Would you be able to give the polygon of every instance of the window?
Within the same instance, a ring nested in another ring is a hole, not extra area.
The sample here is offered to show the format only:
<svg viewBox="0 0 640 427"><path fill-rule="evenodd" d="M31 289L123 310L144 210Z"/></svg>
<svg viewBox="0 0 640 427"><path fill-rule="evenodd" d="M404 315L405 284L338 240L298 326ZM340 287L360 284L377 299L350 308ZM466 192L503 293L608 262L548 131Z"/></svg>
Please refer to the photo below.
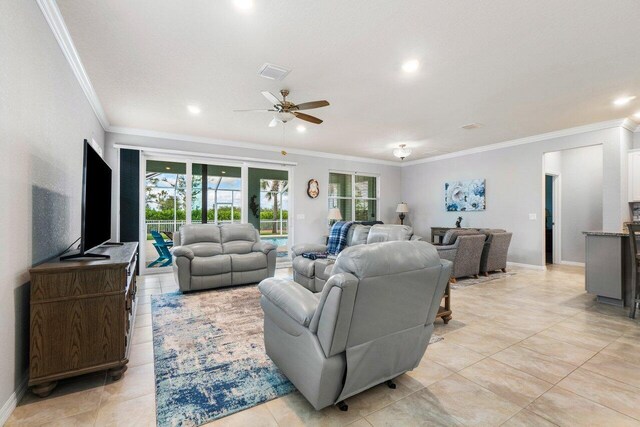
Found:
<svg viewBox="0 0 640 427"><path fill-rule="evenodd" d="M339 208L343 219L349 221L373 221L377 220L378 196L378 178L374 176L370 176L358 174L338 173L330 173L329 177L328 200L328 208Z"/></svg>

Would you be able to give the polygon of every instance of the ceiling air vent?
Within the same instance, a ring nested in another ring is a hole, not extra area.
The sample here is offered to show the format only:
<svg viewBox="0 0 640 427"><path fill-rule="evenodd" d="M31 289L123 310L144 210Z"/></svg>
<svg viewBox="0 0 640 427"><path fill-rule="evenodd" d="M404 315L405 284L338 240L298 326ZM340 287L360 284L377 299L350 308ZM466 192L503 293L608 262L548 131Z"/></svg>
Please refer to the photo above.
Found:
<svg viewBox="0 0 640 427"><path fill-rule="evenodd" d="M460 127L463 129L470 130L479 128L483 125L479 123L469 123L471 124L467 124Z"/></svg>
<svg viewBox="0 0 640 427"><path fill-rule="evenodd" d="M285 68L280 66L268 63L266 63L259 69L258 73L260 76L271 80L282 80L288 75L291 70Z"/></svg>

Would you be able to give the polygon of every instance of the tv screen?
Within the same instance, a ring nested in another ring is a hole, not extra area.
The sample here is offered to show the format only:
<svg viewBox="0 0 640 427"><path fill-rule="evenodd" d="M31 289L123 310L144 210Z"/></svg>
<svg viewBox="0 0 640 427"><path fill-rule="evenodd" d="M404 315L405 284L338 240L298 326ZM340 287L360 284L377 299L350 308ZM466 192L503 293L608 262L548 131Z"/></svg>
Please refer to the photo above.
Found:
<svg viewBox="0 0 640 427"><path fill-rule="evenodd" d="M110 240L111 236L111 199L112 171L107 164L85 139L84 144L84 166L83 189L82 226L82 243L81 253L85 253Z"/></svg>

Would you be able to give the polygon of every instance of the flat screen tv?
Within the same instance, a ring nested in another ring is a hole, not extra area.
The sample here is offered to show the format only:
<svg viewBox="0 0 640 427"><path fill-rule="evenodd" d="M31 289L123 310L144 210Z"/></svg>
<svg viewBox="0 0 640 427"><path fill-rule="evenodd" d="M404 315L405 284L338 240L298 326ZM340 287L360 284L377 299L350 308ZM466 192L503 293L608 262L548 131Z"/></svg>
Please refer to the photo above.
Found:
<svg viewBox="0 0 640 427"><path fill-rule="evenodd" d="M64 256L60 259L83 258L108 258L107 255L89 253L111 239L111 205L112 171L108 165L86 140L84 140L83 171L82 200L81 240L79 253Z"/></svg>

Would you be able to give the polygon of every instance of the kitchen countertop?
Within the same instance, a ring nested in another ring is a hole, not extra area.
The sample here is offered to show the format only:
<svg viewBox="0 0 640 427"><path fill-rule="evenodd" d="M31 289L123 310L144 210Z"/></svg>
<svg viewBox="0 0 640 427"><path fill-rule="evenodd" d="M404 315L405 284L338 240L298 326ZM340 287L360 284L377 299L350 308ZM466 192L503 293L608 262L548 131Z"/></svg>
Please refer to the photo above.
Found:
<svg viewBox="0 0 640 427"><path fill-rule="evenodd" d="M589 236L599 236L618 237L628 237L628 232L618 232L598 231L583 231L583 234Z"/></svg>

